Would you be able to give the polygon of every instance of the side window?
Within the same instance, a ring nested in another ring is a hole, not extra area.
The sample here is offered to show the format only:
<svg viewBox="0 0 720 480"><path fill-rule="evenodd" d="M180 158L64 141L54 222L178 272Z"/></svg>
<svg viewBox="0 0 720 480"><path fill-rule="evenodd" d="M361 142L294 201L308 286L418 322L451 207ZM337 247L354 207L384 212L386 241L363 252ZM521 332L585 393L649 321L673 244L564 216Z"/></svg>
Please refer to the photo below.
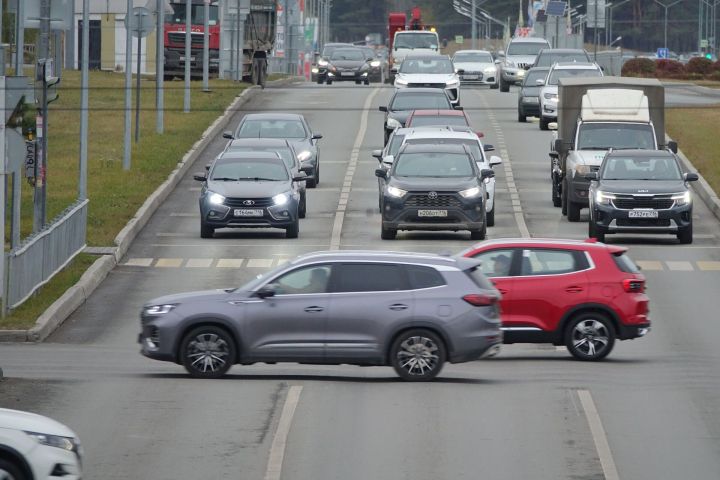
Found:
<svg viewBox="0 0 720 480"><path fill-rule="evenodd" d="M276 295L311 294L326 293L331 271L331 265L313 265L299 268L284 274L273 282L276 289Z"/></svg>
<svg viewBox="0 0 720 480"><path fill-rule="evenodd" d="M521 265L521 276L538 275L548 275L568 273L580 270L574 251L543 249L525 249L523 253Z"/></svg>
<svg viewBox="0 0 720 480"><path fill-rule="evenodd" d="M425 266L415 265L407 265L406 268L411 287L413 289L419 289L430 288L445 285L446 283L441 273L434 268Z"/></svg>
<svg viewBox="0 0 720 480"><path fill-rule="evenodd" d="M405 270L400 265L379 263L344 263L346 264L336 265L332 284L329 289L333 292L370 292L408 290L409 286Z"/></svg>
<svg viewBox="0 0 720 480"><path fill-rule="evenodd" d="M505 277L510 276L513 256L516 249L494 249L477 254L473 257L482 261L479 270L487 277Z"/></svg>

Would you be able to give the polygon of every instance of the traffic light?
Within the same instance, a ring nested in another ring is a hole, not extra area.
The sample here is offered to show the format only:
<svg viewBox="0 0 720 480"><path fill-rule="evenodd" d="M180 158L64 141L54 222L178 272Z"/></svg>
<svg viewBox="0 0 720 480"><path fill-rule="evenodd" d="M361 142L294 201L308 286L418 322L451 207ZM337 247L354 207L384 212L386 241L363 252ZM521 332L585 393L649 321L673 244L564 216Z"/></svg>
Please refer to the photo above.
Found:
<svg viewBox="0 0 720 480"><path fill-rule="evenodd" d="M710 53L706 53L705 56L706 59L711 60L712 60L712 54Z"/></svg>

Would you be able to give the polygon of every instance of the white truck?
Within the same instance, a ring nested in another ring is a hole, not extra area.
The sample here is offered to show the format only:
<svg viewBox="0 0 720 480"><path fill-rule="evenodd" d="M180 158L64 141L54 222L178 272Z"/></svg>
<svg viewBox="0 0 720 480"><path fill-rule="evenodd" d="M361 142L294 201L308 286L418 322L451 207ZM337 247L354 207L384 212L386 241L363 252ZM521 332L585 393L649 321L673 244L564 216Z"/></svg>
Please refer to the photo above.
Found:
<svg viewBox="0 0 720 480"><path fill-rule="evenodd" d="M395 33L390 54L391 82L394 82L395 75L406 55L411 54L440 54L438 33L426 30L400 30Z"/></svg>
<svg viewBox="0 0 720 480"><path fill-rule="evenodd" d="M677 152L676 142L665 142L664 127L664 86L656 79L635 79L616 77L597 78L560 79L559 84L559 95L557 132L551 144L550 152L553 205L561 207L570 222L579 222L581 209L588 207L589 181L585 179L584 174L598 171L608 149L670 149Z"/></svg>

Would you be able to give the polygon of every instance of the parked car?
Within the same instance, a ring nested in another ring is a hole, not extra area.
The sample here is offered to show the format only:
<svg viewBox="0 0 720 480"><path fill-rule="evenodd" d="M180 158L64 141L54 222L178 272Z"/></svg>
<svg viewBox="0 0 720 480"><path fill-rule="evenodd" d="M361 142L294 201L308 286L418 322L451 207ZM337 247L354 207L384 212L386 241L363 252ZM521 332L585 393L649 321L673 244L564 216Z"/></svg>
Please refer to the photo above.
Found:
<svg viewBox="0 0 720 480"><path fill-rule="evenodd" d="M402 379L412 381L430 380L438 374L446 361L456 363L471 361L496 352L502 339L498 306L499 294L480 272L476 260L416 253L349 251L332 251L304 255L263 275L240 288L186 293L157 298L143 305L139 340L142 354L150 358L182 364L192 377L216 378L225 374L233 364L292 362L311 364L391 365Z"/></svg>
<svg viewBox="0 0 720 480"><path fill-rule="evenodd" d="M381 208L382 215L381 238L388 240L396 238L398 230L454 231L470 230L472 239L484 239L487 229L485 204L486 198L485 178L495 176L491 169L479 171L477 164L468 147L461 145L404 145L400 150L390 170L376 169L376 176L387 178Z"/></svg>
<svg viewBox="0 0 720 480"><path fill-rule="evenodd" d="M537 80L546 79L550 67L533 67L527 73L519 91L518 98L518 121L525 123L528 116L540 117L540 104L539 97L542 86L537 84Z"/></svg>
<svg viewBox="0 0 720 480"><path fill-rule="evenodd" d="M587 52L583 49L550 48L543 48L538 54L531 68L542 67L551 67L556 63L566 63L573 62L588 63L592 62Z"/></svg>
<svg viewBox="0 0 720 480"><path fill-rule="evenodd" d="M280 228L285 230L287 238L297 238L299 231L299 213L301 199L299 183L306 179L304 172L293 174L277 152L226 152L215 161L208 172L199 173L194 176L195 180L203 182L199 200L200 214L200 238L212 238L217 228Z"/></svg>
<svg viewBox="0 0 720 480"><path fill-rule="evenodd" d="M481 269L502 294L501 307L503 318L504 343L550 343L556 345L565 345L572 356L580 360L601 360L610 353L616 340L627 340L644 336L649 332L648 299L645 293L645 278L627 254L627 248L599 243L594 240L581 241L546 239L500 239L479 243L459 254L482 261Z"/></svg>
<svg viewBox="0 0 720 480"><path fill-rule="evenodd" d="M304 165L312 167L307 179L307 188L315 188L320 182L320 151L317 144L322 135L318 133L313 133L304 115L291 113L254 113L245 115L234 132L224 132L223 137L228 139L243 138L279 138L286 139L292 143L297 153L298 158Z"/></svg>
<svg viewBox="0 0 720 480"><path fill-rule="evenodd" d="M370 82L370 61L365 54L360 48L352 47L334 49L328 60L326 82L329 85L336 81L353 81L357 84L363 83L368 86Z"/></svg>
<svg viewBox="0 0 720 480"><path fill-rule="evenodd" d="M435 88L414 88L412 89L399 89L394 92L387 106L380 106L379 110L385 113L384 128L384 144L387 144L390 134L394 129L404 127L408 117L415 109L453 109L449 97L443 89Z"/></svg>
<svg viewBox="0 0 720 480"><path fill-rule="evenodd" d="M603 73L599 66L593 63L581 63L574 62L570 63L557 63L553 65L548 73L547 80L537 80L536 82L541 88L539 97L541 114L539 125L540 130L548 130L550 123L557 120L558 98L559 87L558 86L559 78L602 77Z"/></svg>
<svg viewBox="0 0 720 480"><path fill-rule="evenodd" d="M498 63L499 69L500 91L508 93L510 85L519 85L524 79L526 72L535 62L536 56L542 49L551 47L545 39L537 37L517 37L511 40L504 52L499 52L500 59Z"/></svg>
<svg viewBox="0 0 720 480"><path fill-rule="evenodd" d="M446 91L451 102L455 106L460 105L460 79L451 60L446 55L426 54L424 55L407 55L397 71L394 82L395 88L440 88Z"/></svg>
<svg viewBox="0 0 720 480"><path fill-rule="evenodd" d="M462 84L471 84L488 85L493 89L498 88L499 84L498 74L498 69L490 52L483 50L458 50L452 58L454 66Z"/></svg>
<svg viewBox="0 0 720 480"><path fill-rule="evenodd" d="M598 172L593 172L585 175L591 181L589 195L590 214L589 225L589 235L602 242L607 234L622 233L638 234L649 233L668 233L677 236L681 244L690 244L693 240L693 218L692 195L688 182L697 181L699 176L694 173L683 173L676 155L668 150L616 150L607 153Z"/></svg>
<svg viewBox="0 0 720 480"><path fill-rule="evenodd" d="M82 476L82 465L83 449L77 435L65 425L47 417L23 411L0 408L0 480L48 480L61 478L65 480L79 480Z"/></svg>

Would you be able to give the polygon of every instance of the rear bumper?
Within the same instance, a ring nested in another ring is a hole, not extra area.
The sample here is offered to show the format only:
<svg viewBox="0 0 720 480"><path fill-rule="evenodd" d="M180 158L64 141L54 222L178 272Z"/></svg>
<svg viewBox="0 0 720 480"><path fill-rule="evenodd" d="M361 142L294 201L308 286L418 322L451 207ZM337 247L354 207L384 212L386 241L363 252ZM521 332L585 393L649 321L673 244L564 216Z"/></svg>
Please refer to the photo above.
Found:
<svg viewBox="0 0 720 480"><path fill-rule="evenodd" d="M642 337L648 334L651 330L650 321L641 324L633 325L619 325L618 330L618 338L621 340L627 340Z"/></svg>

